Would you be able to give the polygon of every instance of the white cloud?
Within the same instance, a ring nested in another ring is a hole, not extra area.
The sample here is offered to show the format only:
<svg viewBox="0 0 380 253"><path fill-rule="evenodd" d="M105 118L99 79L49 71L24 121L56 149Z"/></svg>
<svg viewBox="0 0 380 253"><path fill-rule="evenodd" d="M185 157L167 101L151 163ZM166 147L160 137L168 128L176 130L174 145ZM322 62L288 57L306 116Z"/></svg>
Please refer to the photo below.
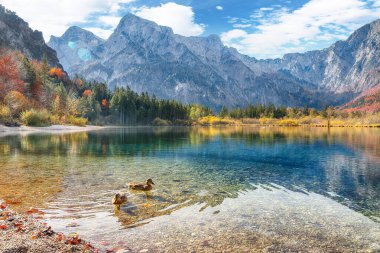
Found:
<svg viewBox="0 0 380 253"><path fill-rule="evenodd" d="M114 15L116 16L102 16L98 17L98 20L102 23L107 25L113 28L115 28L119 23L122 17L118 16Z"/></svg>
<svg viewBox="0 0 380 253"><path fill-rule="evenodd" d="M226 45L237 47L240 52L260 58L270 58L281 57L283 54L298 51L308 50L314 47L330 43L336 40L345 38L357 28L380 17L380 8L376 7L376 2L371 6L363 0L346 0L342 1L322 0L311 0L300 8L293 11L283 8L277 9L263 14L263 10L253 13L251 16L250 22L255 28L252 33L237 29L223 33L221 37L223 41Z"/></svg>
<svg viewBox="0 0 380 253"><path fill-rule="evenodd" d="M235 29L221 34L221 40L227 44L228 46L236 48L239 51L243 52L245 51L244 46L240 41L247 37L248 35L249 34L245 31L240 29Z"/></svg>
<svg viewBox="0 0 380 253"><path fill-rule="evenodd" d="M45 0L35 0L31 1L19 0L1 0L1 4L5 6L6 8L16 12L19 16L29 23L30 27L42 31L46 40L48 40L52 34L53 35L59 36L65 32L70 25L79 23L83 23L87 21L89 15L100 12L105 13L110 13L114 15L120 8L121 4L133 2L135 0L89 0L83 1L61 0L57 1ZM110 19L108 19L106 24L112 23Z"/></svg>
<svg viewBox="0 0 380 253"><path fill-rule="evenodd" d="M222 9L223 11L223 7L218 5L217 7L216 5L216 9L221 11Z"/></svg>
<svg viewBox="0 0 380 253"><path fill-rule="evenodd" d="M233 27L236 28L247 28L252 26L252 24L233 24Z"/></svg>
<svg viewBox="0 0 380 253"><path fill-rule="evenodd" d="M269 7L264 7L259 9L262 11L270 11L274 9L275 8Z"/></svg>
<svg viewBox="0 0 380 253"><path fill-rule="evenodd" d="M101 38L107 39L105 38L107 38L112 34L113 30L109 29L105 29L94 27L89 27L91 28L86 28L86 30L90 31L94 34Z"/></svg>
<svg viewBox="0 0 380 253"><path fill-rule="evenodd" d="M376 7L380 7L380 0L373 0L372 3L373 1L373 6Z"/></svg>
<svg viewBox="0 0 380 253"><path fill-rule="evenodd" d="M172 2L169 2L156 7L148 7L144 6L136 9L135 14L141 17L155 22L160 25L165 26L171 27L175 33L186 36L196 36L201 35L204 31L206 25L195 23L194 18L194 13L191 7L177 4Z"/></svg>

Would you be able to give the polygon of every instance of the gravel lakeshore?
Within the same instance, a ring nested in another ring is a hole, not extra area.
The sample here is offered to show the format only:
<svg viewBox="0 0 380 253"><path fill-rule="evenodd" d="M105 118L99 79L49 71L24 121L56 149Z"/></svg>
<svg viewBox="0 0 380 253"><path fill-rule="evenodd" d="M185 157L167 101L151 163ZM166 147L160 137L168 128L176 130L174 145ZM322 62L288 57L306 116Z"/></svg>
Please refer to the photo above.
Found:
<svg viewBox="0 0 380 253"><path fill-rule="evenodd" d="M0 253L41 253L60 252L64 253L69 252L84 252L86 253L99 252L99 250L95 249L91 244L83 240L76 234L65 235L52 231L48 225L42 221L44 213L36 209L32 208L23 214L12 211L7 207L6 203L2 203L0 206ZM107 250L107 252L117 252L119 249L111 250ZM121 251L125 253L129 251Z"/></svg>

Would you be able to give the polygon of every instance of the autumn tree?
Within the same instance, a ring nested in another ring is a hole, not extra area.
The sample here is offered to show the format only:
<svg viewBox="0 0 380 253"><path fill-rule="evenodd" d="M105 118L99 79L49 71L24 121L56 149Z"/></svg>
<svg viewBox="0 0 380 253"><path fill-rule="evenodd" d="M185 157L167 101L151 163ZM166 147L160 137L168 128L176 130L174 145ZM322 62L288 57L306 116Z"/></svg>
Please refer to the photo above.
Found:
<svg viewBox="0 0 380 253"><path fill-rule="evenodd" d="M23 92L24 90L24 82L21 80L20 75L19 69L13 58L11 54L6 55L0 58L0 101L4 100L4 96L14 89L14 91Z"/></svg>
<svg viewBox="0 0 380 253"><path fill-rule="evenodd" d="M55 67L51 68L49 72L49 76L60 79L61 80L65 77L65 73L64 72L61 68L60 68Z"/></svg>
<svg viewBox="0 0 380 253"><path fill-rule="evenodd" d="M10 108L12 114L17 117L23 110L27 109L28 105L28 101L26 97L21 93L18 91L12 90L6 95L4 99L4 103Z"/></svg>
<svg viewBox="0 0 380 253"><path fill-rule="evenodd" d="M101 109L103 116L107 116L109 113L109 105L107 99L102 99L101 104Z"/></svg>
<svg viewBox="0 0 380 253"><path fill-rule="evenodd" d="M92 91L88 89L86 89L82 94L83 97L87 97L91 95L92 95Z"/></svg>

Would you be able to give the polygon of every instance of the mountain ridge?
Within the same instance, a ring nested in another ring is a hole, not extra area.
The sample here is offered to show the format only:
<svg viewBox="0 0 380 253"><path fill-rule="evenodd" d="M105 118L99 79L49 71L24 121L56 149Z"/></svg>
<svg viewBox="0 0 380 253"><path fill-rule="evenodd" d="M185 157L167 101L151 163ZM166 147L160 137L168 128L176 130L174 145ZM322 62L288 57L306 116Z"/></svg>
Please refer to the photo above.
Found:
<svg viewBox="0 0 380 253"><path fill-rule="evenodd" d="M187 103L201 103L217 109L224 105L231 107L258 103L293 106L301 106L305 104L320 108L327 105L336 105L345 103L367 89L380 82L380 74L373 70L380 66L379 58L375 56L380 52L380 19L358 29L345 41L338 41L328 48L304 53L285 54L283 58L262 60L240 54L236 49L224 46L217 34L206 37L187 37L174 34L171 28L160 26L151 21L145 20L132 14L128 14L123 17L113 33L107 40L91 45L85 42L82 46L91 52L92 58L84 62L79 59L63 64L70 74L77 74L89 79L98 80L108 83L110 87L127 86L138 92L147 92L163 98L178 99ZM60 59L71 52L66 48L62 49L49 42L52 47L56 49ZM61 44L68 43L63 36L57 39Z"/></svg>
<svg viewBox="0 0 380 253"><path fill-rule="evenodd" d="M13 50L18 50L25 54L28 57L32 59L41 60L45 55L48 62L51 66L62 67L60 64L55 50L49 47L45 42L41 32L36 30L33 31L25 21L19 17L13 12L7 9L0 4L0 47Z"/></svg>

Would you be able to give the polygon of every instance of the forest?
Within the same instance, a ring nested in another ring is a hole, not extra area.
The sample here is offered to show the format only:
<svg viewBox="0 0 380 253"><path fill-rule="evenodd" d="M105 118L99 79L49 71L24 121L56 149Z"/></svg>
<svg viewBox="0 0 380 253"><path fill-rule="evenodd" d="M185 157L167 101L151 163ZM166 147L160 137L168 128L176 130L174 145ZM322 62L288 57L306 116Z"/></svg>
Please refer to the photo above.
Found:
<svg viewBox="0 0 380 253"><path fill-rule="evenodd" d="M283 106L277 107L271 104L267 105L249 105L244 108L235 108L229 109L223 106L219 112L215 112L204 106L196 104L185 104L172 100L159 99L146 93L139 94L126 87L119 87L112 91L108 88L107 84L93 81L87 81L80 77L69 78L63 69L55 67L50 67L45 57L41 61L31 60L20 52L0 49L0 123L9 126L27 125L32 126L46 126L54 124L63 124L83 126L87 124L102 125L200 125L253 123L254 124L280 124L291 125L308 124L323 125L326 120L330 126L330 119L347 121L347 119L370 118L368 124L377 124L378 116L368 116L363 112L349 112L342 110L337 110L332 107L327 107L319 111L306 105L302 108L288 108ZM257 119L260 121L250 121L246 119ZM349 124L354 124L351 120Z"/></svg>
<svg viewBox="0 0 380 253"><path fill-rule="evenodd" d="M185 105L173 100L158 99L154 96L150 96L146 93L138 94L130 89L120 87L113 91L109 90L106 84L97 82L90 82L78 77L70 79L61 68L49 67L46 59L39 61L31 60L19 52L3 50L0 53L0 122L9 125L17 125L21 124L33 126L44 126L52 124L61 124L84 125L88 123L101 125L108 124L126 125L145 124L164 124L168 121L184 124L186 120L194 119L212 114L211 109L198 105Z"/></svg>

